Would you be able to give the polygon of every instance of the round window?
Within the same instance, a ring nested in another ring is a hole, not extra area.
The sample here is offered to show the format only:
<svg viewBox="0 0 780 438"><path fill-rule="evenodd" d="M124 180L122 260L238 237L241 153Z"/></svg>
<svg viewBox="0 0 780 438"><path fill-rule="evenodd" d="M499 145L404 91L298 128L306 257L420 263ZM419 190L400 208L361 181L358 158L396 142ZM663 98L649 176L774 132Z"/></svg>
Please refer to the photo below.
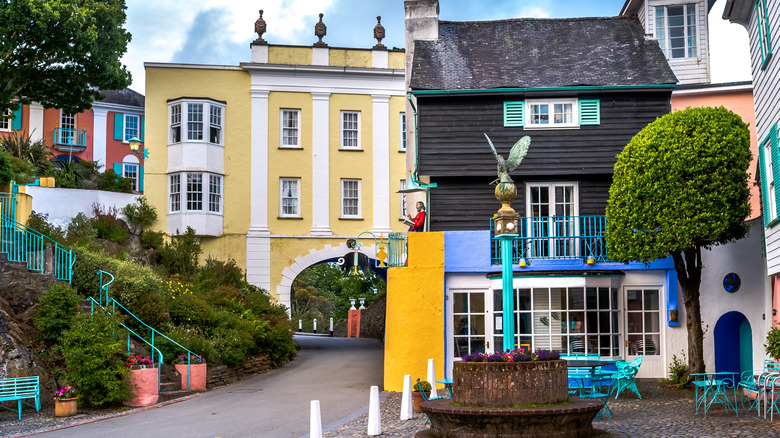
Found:
<svg viewBox="0 0 780 438"><path fill-rule="evenodd" d="M724 277L723 282L723 286L726 291L730 293L734 293L738 291L741 285L741 280L739 276L735 273L729 273Z"/></svg>

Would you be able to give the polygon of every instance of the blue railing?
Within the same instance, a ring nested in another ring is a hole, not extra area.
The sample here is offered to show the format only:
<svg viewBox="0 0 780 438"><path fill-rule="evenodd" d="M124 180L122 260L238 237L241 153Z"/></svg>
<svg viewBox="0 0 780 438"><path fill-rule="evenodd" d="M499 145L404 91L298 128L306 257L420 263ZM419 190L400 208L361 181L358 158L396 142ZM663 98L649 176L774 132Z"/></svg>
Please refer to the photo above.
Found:
<svg viewBox="0 0 780 438"><path fill-rule="evenodd" d="M28 270L45 273L45 246L51 243L53 252L53 273L58 280L66 281L70 283L72 279L73 267L76 257L74 252L45 235L16 221L16 193L14 189L14 193L0 193L0 253L6 254L8 261L25 263Z"/></svg>
<svg viewBox="0 0 780 438"><path fill-rule="evenodd" d="M82 130L70 128L62 128L58 127L54 129L54 145L62 145L74 147L86 147L86 130Z"/></svg>
<svg viewBox="0 0 780 438"><path fill-rule="evenodd" d="M91 297L87 298L91 303L91 310L93 313L95 304L105 310L109 310L109 314L116 314L118 308L127 315L133 318L140 324L139 331L144 330L147 337L145 337L133 330L124 323L120 325L128 331L127 348L129 354L131 347L130 335L134 336L143 342L152 349L151 354L151 359L153 363L157 357L158 369L158 393L160 382L160 369L163 362L163 354L155 345L156 338L162 338L170 342L187 353L188 381L187 389L191 389L191 357L202 358L202 356L195 354L167 336L148 325L114 299L108 296L108 286L114 281L114 275L102 270L96 272L100 277L100 302ZM110 276L111 280L104 284L103 279L103 275Z"/></svg>
<svg viewBox="0 0 780 438"><path fill-rule="evenodd" d="M407 232L394 232L388 234L388 261L387 263L388 267L395 267L406 266L407 258Z"/></svg>
<svg viewBox="0 0 780 438"><path fill-rule="evenodd" d="M561 216L519 217L518 222L518 236L513 239L513 263L518 263L521 259L567 259L580 258L585 259L592 257L594 261L601 262L609 260L605 241L606 229L606 216ZM495 223L491 219L491 264L501 264L501 258L499 241L495 236Z"/></svg>

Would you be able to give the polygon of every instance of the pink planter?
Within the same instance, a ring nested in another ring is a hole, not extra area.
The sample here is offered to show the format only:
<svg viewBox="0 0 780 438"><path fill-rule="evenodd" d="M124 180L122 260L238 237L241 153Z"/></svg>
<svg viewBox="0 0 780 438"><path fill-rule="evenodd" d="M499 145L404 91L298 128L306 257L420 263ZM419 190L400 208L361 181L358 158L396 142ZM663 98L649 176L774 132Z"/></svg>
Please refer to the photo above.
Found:
<svg viewBox="0 0 780 438"><path fill-rule="evenodd" d="M135 369L131 370L129 378L133 394L132 398L124 402L125 405L135 407L144 406L148 406L156 403L159 397L158 368L145 368L143 369Z"/></svg>
<svg viewBox="0 0 780 438"><path fill-rule="evenodd" d="M192 374L190 381L190 390L204 391L206 390L207 370L207 364L203 363L198 364L191 364L190 367ZM177 371L181 374L181 381L182 389L186 390L188 387L188 368L187 364L176 364L175 367Z"/></svg>

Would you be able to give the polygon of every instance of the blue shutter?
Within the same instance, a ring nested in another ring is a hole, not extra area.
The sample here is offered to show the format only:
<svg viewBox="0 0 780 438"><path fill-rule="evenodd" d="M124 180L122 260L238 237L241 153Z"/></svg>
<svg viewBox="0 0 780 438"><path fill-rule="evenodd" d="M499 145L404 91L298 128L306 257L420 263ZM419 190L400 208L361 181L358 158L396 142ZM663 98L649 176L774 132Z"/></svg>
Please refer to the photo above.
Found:
<svg viewBox="0 0 780 438"><path fill-rule="evenodd" d="M124 115L120 113L115 113L114 128L114 140L120 141L124 140Z"/></svg>
<svg viewBox="0 0 780 438"><path fill-rule="evenodd" d="M122 163L114 163L113 167L114 173L121 177L123 174L123 167Z"/></svg>
<svg viewBox="0 0 780 438"><path fill-rule="evenodd" d="M140 118L140 139L143 143L144 139L144 119L145 119L142 115Z"/></svg>
<svg viewBox="0 0 780 438"><path fill-rule="evenodd" d="M765 228L769 223L771 221L770 216L768 197L767 174L766 170L765 145L766 140L759 145L759 172L761 183L761 199L763 218Z"/></svg>
<svg viewBox="0 0 780 438"><path fill-rule="evenodd" d="M16 131L22 130L22 104L19 104L19 108L15 111L13 111L12 128L14 130L18 130Z"/></svg>
<svg viewBox="0 0 780 438"><path fill-rule="evenodd" d="M524 126L524 101L516 101L512 102L504 102L504 127L520 127Z"/></svg>
<svg viewBox="0 0 780 438"><path fill-rule="evenodd" d="M597 98L593 100L579 100L579 125L600 125L600 102Z"/></svg>
<svg viewBox="0 0 780 438"><path fill-rule="evenodd" d="M144 184L143 186L144 178L144 167L143 165L139 165L139 177L138 175L139 181L139 191L141 191L141 193L144 189Z"/></svg>

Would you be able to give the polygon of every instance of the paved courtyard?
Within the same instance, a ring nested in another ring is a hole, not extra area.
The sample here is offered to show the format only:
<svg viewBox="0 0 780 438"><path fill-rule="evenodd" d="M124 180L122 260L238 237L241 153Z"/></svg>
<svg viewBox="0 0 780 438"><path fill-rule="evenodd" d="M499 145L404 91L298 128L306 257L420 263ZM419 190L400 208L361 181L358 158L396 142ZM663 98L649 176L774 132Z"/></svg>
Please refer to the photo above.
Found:
<svg viewBox="0 0 780 438"><path fill-rule="evenodd" d="M693 391L673 389L664 386L654 379L637 380L640 392L643 398L639 401L633 394L624 392L617 400L611 399L610 405L614 414L612 420L594 420L594 427L600 437L780 437L780 414L771 423L769 419L758 418L755 412L747 412L740 410L738 419L732 410L729 414L721 407L714 407L705 420L701 412L696 416L693 401ZM401 394L391 392L382 405L382 436L401 437L412 437L418 431L427 427L424 414L417 414L413 420L399 421ZM335 429L325 432L324 437L367 437L367 413Z"/></svg>

